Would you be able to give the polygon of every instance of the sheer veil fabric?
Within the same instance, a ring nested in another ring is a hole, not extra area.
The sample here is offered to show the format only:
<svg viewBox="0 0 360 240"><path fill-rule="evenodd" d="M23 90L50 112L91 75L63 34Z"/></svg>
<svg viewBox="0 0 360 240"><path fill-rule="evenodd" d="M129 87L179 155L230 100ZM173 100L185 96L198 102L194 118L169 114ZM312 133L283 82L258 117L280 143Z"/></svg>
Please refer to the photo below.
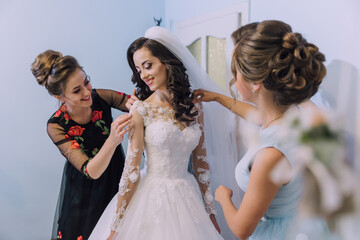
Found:
<svg viewBox="0 0 360 240"><path fill-rule="evenodd" d="M233 193L232 199L236 207L239 207L242 196L242 193L236 182L234 170L241 156L238 156L238 145L239 133L236 132L236 119L233 113L216 102L211 102L207 103L203 102L204 122L204 126L207 154L210 166L211 174L211 186L213 193L219 185L223 185L232 189ZM200 66L196 60L184 44L180 40L177 36L166 29L161 27L156 26L146 30L145 37L155 40L166 47L176 56L182 61L187 70L190 82L193 89L202 89L222 93L222 90L216 84ZM221 234L225 239L236 239L228 227L223 214L220 204L216 203L217 216L216 217L222 231Z"/></svg>

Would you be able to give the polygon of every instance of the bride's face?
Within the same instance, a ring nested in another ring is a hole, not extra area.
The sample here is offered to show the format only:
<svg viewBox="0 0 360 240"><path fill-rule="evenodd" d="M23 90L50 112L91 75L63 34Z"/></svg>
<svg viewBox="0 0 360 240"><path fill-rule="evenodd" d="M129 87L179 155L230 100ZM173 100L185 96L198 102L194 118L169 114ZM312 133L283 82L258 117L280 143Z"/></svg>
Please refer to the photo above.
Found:
<svg viewBox="0 0 360 240"><path fill-rule="evenodd" d="M145 47L142 47L134 53L133 58L134 63L137 70L139 74L141 79L148 85L151 91L160 90L166 90L168 83L167 68L158 58L154 57L149 49Z"/></svg>

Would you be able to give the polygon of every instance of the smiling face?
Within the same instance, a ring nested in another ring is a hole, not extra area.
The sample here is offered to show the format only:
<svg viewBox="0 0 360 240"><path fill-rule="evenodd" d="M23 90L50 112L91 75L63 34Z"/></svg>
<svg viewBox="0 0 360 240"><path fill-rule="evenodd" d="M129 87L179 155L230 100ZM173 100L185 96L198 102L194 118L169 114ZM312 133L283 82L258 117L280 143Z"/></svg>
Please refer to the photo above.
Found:
<svg viewBox="0 0 360 240"><path fill-rule="evenodd" d="M92 89L92 87L88 78L82 69L78 68L67 78L63 96L59 97L61 101L66 103L67 106L71 108L87 107L91 107L92 103L91 93Z"/></svg>
<svg viewBox="0 0 360 240"><path fill-rule="evenodd" d="M137 71L140 77L149 87L151 91L159 90L166 90L168 85L168 80L166 64L165 66L158 58L154 57L150 50L146 47L142 47L136 51L133 56L133 60Z"/></svg>

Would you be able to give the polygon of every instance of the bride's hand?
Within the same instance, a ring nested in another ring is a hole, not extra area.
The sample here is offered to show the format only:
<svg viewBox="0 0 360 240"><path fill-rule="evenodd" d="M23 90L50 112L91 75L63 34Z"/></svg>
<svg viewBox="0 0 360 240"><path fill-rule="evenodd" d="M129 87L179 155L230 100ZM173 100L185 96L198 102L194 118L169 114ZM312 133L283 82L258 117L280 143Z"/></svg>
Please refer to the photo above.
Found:
<svg viewBox="0 0 360 240"><path fill-rule="evenodd" d="M221 231L221 230L217 222L214 214L210 214L209 217L210 215L210 220L211 220L214 226L219 233L220 235Z"/></svg>
<svg viewBox="0 0 360 240"><path fill-rule="evenodd" d="M197 102L205 102L216 101L216 99L217 93L216 93L201 89L198 89L193 92L194 97L194 101Z"/></svg>
<svg viewBox="0 0 360 240"><path fill-rule="evenodd" d="M115 231L112 230L109 237L108 236L107 240L112 240L114 235L115 235Z"/></svg>

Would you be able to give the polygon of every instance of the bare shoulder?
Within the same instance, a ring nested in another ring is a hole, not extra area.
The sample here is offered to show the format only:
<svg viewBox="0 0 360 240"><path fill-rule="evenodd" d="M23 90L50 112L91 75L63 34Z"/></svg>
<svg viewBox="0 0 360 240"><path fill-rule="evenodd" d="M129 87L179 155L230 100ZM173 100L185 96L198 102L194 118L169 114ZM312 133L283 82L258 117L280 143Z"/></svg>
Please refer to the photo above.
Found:
<svg viewBox="0 0 360 240"><path fill-rule="evenodd" d="M256 154L251 170L252 174L254 175L265 176L270 177L276 167L280 166L280 163L282 168L281 171L287 172L292 170L291 164L290 163L283 153L279 150L273 147L269 147L261 150ZM291 180L289 179L284 179L278 183L282 185L287 183Z"/></svg>

